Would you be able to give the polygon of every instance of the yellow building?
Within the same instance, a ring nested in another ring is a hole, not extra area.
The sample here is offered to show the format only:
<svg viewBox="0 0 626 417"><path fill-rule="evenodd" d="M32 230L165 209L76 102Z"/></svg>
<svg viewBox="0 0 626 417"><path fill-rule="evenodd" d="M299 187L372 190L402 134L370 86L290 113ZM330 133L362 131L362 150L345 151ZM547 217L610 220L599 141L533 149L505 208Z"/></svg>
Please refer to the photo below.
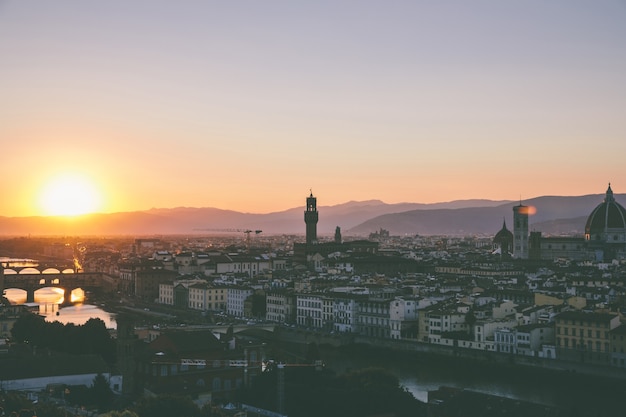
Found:
<svg viewBox="0 0 626 417"><path fill-rule="evenodd" d="M577 311L566 311L556 316L555 320L557 359L594 363L610 364L610 350L611 343L610 332L621 324L619 315L615 313L597 313Z"/></svg>
<svg viewBox="0 0 626 417"><path fill-rule="evenodd" d="M611 365L621 368L626 368L626 323L610 331L611 341Z"/></svg>

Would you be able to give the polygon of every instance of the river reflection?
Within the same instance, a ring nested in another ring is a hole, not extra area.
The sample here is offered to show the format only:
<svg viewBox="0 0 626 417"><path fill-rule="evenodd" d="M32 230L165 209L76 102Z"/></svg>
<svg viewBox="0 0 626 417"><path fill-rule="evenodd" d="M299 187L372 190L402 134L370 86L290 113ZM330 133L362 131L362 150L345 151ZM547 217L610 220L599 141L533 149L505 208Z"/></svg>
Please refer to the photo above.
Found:
<svg viewBox="0 0 626 417"><path fill-rule="evenodd" d="M71 301L77 304L64 307L59 307L64 301L65 296L62 289L49 287L51 288L42 288L35 292L35 300L34 304L38 306L38 313L45 317L46 321L51 322L58 321L63 324L72 323L76 325L82 325L92 318L97 318L102 320L107 328L114 329L116 328L115 314L107 312L96 306L82 303L84 299L84 292L81 290L75 291L70 295ZM13 304L22 304L26 303L26 291L15 289L7 289L4 296Z"/></svg>
<svg viewBox="0 0 626 417"><path fill-rule="evenodd" d="M591 417L619 415L613 413L624 407L626 394L626 381L603 379L565 372L553 372L538 368L527 368L498 365L455 358L446 358L413 354L390 353L384 351L362 355L358 352L331 354L325 358L326 365L335 372L342 373L352 369L371 367L384 368L398 377L400 383L420 401L428 402L428 391L434 391L443 386L465 389L488 394L557 407L566 410L575 410L577 416Z"/></svg>
<svg viewBox="0 0 626 417"><path fill-rule="evenodd" d="M116 324L115 315L107 312L93 305L85 304L77 304L59 309L58 304L49 305L40 305L39 314L44 316L47 322L52 322L57 321L63 324L72 323L76 325L81 325L93 318L101 319L105 324L106 328L111 329L116 329Z"/></svg>

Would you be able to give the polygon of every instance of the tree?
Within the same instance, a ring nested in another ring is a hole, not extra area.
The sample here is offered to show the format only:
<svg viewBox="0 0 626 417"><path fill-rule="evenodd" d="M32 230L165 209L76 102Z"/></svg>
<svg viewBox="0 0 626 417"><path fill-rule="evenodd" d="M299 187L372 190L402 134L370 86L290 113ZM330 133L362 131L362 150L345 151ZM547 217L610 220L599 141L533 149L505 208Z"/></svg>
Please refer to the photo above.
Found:
<svg viewBox="0 0 626 417"><path fill-rule="evenodd" d="M470 308L468 312L466 313L465 318L465 323L467 324L468 328L468 333L470 337L472 336L473 328L477 320L477 319L472 309Z"/></svg>
<svg viewBox="0 0 626 417"><path fill-rule="evenodd" d="M64 325L57 321L50 323L45 321L43 317L29 313L21 315L14 324L11 333L14 341L20 343L27 343L34 346L71 354L98 354L110 365L114 365L116 354L115 340L110 335L102 319L91 319L81 326L77 326L71 323Z"/></svg>
<svg viewBox="0 0 626 417"><path fill-rule="evenodd" d="M28 313L26 314L22 314L14 324L11 330L11 333L13 341L19 343L27 343L38 346L42 342L44 341L44 328L46 324L44 317L34 314Z"/></svg>
<svg viewBox="0 0 626 417"><path fill-rule="evenodd" d="M191 399L192 398L166 394L150 398L144 398L137 406L135 410L138 416L139 417L170 417L174 416L181 417L201 417L201 411Z"/></svg>
<svg viewBox="0 0 626 417"><path fill-rule="evenodd" d="M21 395L15 392L7 392L1 394L2 402L4 406L4 412L7 416L12 412L18 412L19 410L32 407L32 402L27 399L24 395Z"/></svg>
<svg viewBox="0 0 626 417"><path fill-rule="evenodd" d="M256 292L251 296L252 306L252 310L251 312L254 318L264 318L266 314L266 297L264 292Z"/></svg>
<svg viewBox="0 0 626 417"><path fill-rule="evenodd" d="M110 387L109 382L102 374L99 374L94 378L93 385L90 389L90 392L93 404L100 410L105 410L109 408L112 402L114 395Z"/></svg>
<svg viewBox="0 0 626 417"><path fill-rule="evenodd" d="M289 367L264 373L256 377L251 387L242 392L242 401L266 409L277 410L277 372L284 372L285 388L285 404L286 414L293 417L323 416L327 417L342 416L363 416L381 414L388 414L400 417L407 416L426 416L423 403L417 400L404 388L400 385L398 378L386 370L373 368L355 371L337 377L330 371L318 371L310 367Z"/></svg>
<svg viewBox="0 0 626 417"><path fill-rule="evenodd" d="M111 411L107 413L103 414L100 414L100 417L140 417L135 412L128 410L123 410L121 411Z"/></svg>

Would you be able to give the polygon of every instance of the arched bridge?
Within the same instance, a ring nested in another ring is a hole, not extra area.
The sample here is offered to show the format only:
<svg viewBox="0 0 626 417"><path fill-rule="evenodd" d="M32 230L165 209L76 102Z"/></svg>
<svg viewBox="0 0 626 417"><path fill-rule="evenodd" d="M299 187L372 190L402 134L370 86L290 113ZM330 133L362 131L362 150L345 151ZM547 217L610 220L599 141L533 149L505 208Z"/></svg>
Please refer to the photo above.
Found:
<svg viewBox="0 0 626 417"><path fill-rule="evenodd" d="M72 291L79 288L84 289L93 289L100 288L106 290L114 290L117 284L113 278L100 272L86 273L37 273L31 274L19 273L21 274L11 273L6 274L0 267L0 291L10 288L21 289L27 291L27 302L33 302L35 292L39 289L47 287L54 287L63 289L66 295L71 294ZM70 297L66 296L66 300Z"/></svg>
<svg viewBox="0 0 626 417"><path fill-rule="evenodd" d="M22 262L4 262L0 264L0 268L4 269L5 275L12 274L35 274L64 273L62 274L71 273L75 273L77 272L75 264L70 262L64 263L46 263L38 262L35 264L30 264Z"/></svg>

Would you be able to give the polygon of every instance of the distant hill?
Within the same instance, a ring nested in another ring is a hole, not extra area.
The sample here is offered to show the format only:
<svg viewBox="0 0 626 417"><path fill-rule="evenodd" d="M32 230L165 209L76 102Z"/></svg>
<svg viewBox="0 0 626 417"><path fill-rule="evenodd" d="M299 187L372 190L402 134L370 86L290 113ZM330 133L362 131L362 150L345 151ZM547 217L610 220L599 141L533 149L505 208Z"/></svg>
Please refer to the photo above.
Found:
<svg viewBox="0 0 626 417"><path fill-rule="evenodd" d="M40 235L131 235L190 234L218 234L228 229L244 229L261 230L267 234L304 234L304 204L303 207L294 208L279 212L265 214L245 213L214 208L177 207L173 208L155 208L144 211L86 215L73 218L51 216L15 217L0 217L0 235L9 236ZM332 206L317 206L321 216L318 225L318 234L333 234L336 226L346 230L379 215L417 209L433 209L451 207L456 208L469 207L478 205L487 207L502 204L502 201L480 200L463 200L432 204L409 203L387 204L377 199L359 202L354 201Z"/></svg>
<svg viewBox="0 0 626 417"><path fill-rule="evenodd" d="M100 235L120 235L139 236L177 234L218 234L227 229L240 229L263 230L263 234L304 234L304 203L302 207L267 214L245 213L214 208L194 208L190 207L156 208L144 211L86 215L74 218L54 217L0 217L0 235L11 236L71 235L75 236ZM387 204L378 200L354 201L332 206L318 206L319 215L318 232L321 236L333 234L336 226L340 226L344 235L365 235L383 228L396 235L411 234L431 235L436 234L460 235L465 234L494 234L500 229L504 217L512 230L512 208L518 202L483 200L476 199L432 204L410 203ZM604 194L575 197L540 197L523 202L536 207L537 213L530 219L531 226L550 234L554 229L581 233L586 218L593 208L603 200ZM624 205L626 195L615 195L616 199ZM580 225L578 218L584 219Z"/></svg>
<svg viewBox="0 0 626 417"><path fill-rule="evenodd" d="M505 219L509 230L513 229L512 219L514 206L520 202L509 202L498 206L451 209L413 210L400 213L382 215L368 220L348 230L347 233L365 235L383 228L390 231L391 235L419 234L424 235L493 235L502 227L502 223ZM574 197L544 196L522 201L524 205L535 207L536 213L529 218L530 230L535 230L547 235L574 234L583 234L586 221L588 216L595 207L603 201L604 193ZM626 199L626 194L614 195L619 204L625 205Z"/></svg>

